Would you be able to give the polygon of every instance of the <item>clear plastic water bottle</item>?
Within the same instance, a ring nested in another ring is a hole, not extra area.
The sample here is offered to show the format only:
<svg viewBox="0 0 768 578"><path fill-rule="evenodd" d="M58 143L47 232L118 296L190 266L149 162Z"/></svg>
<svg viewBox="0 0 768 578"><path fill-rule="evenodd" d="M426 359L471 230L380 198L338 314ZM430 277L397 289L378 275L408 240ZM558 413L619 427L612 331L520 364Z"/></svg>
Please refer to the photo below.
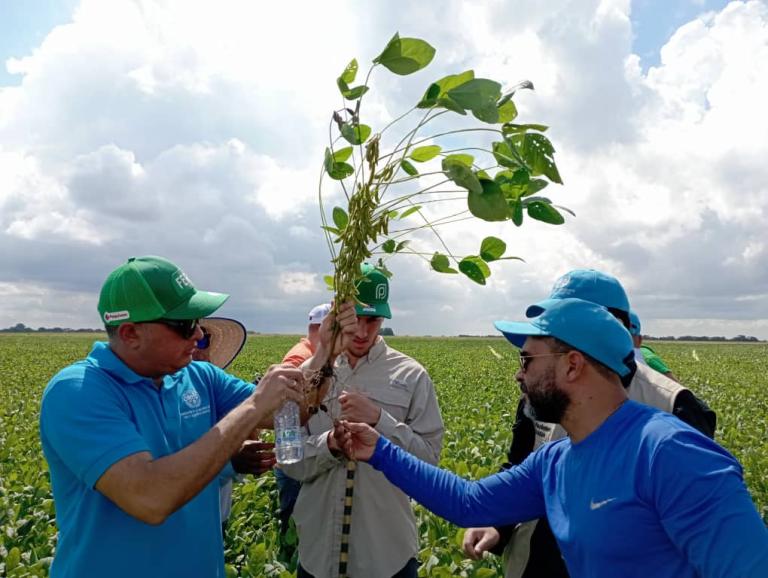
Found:
<svg viewBox="0 0 768 578"><path fill-rule="evenodd" d="M302 429L300 423L300 412L298 404L292 401L286 401L282 407L274 414L275 448L276 460L278 464L291 464L299 462L303 459L303 442Z"/></svg>

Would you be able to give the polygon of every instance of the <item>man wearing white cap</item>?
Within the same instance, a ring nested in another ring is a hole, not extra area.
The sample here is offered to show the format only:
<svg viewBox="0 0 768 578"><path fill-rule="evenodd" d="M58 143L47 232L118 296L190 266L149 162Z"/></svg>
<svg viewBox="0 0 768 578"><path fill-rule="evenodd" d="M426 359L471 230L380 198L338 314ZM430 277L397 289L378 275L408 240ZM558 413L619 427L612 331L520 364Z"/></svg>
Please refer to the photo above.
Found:
<svg viewBox="0 0 768 578"><path fill-rule="evenodd" d="M319 342L319 334L320 324L330 311L331 307L330 303L325 303L313 307L309 313L309 320L306 338L302 337L299 342L290 349L284 357L282 363L298 367L305 361L314 355Z"/></svg>
<svg viewBox="0 0 768 578"><path fill-rule="evenodd" d="M279 467L274 470L278 488L279 498L280 541L281 559L291 560L296 547L287 543L285 536L289 528L290 521L301 486L300 482L285 475ZM282 363L297 367L313 356L318 346L320 338L319 333L321 323L332 309L330 303L323 303L312 308L309 313L307 335L301 338L284 356Z"/></svg>

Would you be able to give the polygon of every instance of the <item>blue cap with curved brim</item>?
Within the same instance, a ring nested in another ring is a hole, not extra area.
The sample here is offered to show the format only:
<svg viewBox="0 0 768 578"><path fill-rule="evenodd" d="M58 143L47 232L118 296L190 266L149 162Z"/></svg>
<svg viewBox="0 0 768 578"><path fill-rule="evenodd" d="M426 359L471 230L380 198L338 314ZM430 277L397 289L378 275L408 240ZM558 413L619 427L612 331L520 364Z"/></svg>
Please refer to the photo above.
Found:
<svg viewBox="0 0 768 578"><path fill-rule="evenodd" d="M641 335L642 326L638 315L633 311L629 311L630 325L630 331L631 335L636 336Z"/></svg>
<svg viewBox="0 0 768 578"><path fill-rule="evenodd" d="M560 277L554 285L548 299L555 299L576 298L592 302L607 308L613 308L629 313L630 307L627 295L621 284L615 277L593 269L576 269ZM535 317L541 314L544 309L542 302L529 306L526 312L527 317Z"/></svg>
<svg viewBox="0 0 768 578"><path fill-rule="evenodd" d="M494 326L515 346L521 349L529 336L554 337L598 361L622 377L629 375L633 370L634 351L631 336L624 326L605 308L586 300L570 298L541 301L542 313L530 322L495 321Z"/></svg>

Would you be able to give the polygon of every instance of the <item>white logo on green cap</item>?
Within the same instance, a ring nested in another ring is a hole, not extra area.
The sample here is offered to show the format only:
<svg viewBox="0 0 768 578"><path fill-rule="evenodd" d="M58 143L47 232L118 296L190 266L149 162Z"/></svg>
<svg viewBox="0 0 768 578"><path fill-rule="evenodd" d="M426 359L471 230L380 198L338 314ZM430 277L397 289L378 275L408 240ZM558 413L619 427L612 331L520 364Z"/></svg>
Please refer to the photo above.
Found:
<svg viewBox="0 0 768 578"><path fill-rule="evenodd" d="M174 280L177 285L183 290L189 287L193 286L191 281L183 271L179 270L174 276Z"/></svg>
<svg viewBox="0 0 768 578"><path fill-rule="evenodd" d="M387 296L387 285L383 283L376 285L375 292L375 298L379 300L386 300Z"/></svg>
<svg viewBox="0 0 768 578"><path fill-rule="evenodd" d="M130 319L130 314L128 310L122 310L124 311L108 312L104 312L104 320L108 323L112 321Z"/></svg>

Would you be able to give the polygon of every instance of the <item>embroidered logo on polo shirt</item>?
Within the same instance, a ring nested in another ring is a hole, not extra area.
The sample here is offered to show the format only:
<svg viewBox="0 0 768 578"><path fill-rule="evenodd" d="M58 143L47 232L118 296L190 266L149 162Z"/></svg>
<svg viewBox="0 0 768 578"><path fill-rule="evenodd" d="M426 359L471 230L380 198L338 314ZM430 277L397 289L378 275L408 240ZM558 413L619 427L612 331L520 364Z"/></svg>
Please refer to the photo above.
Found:
<svg viewBox="0 0 768 578"><path fill-rule="evenodd" d="M182 394L182 400L189 408L194 409L198 408L201 403L201 398L195 387L191 387Z"/></svg>

